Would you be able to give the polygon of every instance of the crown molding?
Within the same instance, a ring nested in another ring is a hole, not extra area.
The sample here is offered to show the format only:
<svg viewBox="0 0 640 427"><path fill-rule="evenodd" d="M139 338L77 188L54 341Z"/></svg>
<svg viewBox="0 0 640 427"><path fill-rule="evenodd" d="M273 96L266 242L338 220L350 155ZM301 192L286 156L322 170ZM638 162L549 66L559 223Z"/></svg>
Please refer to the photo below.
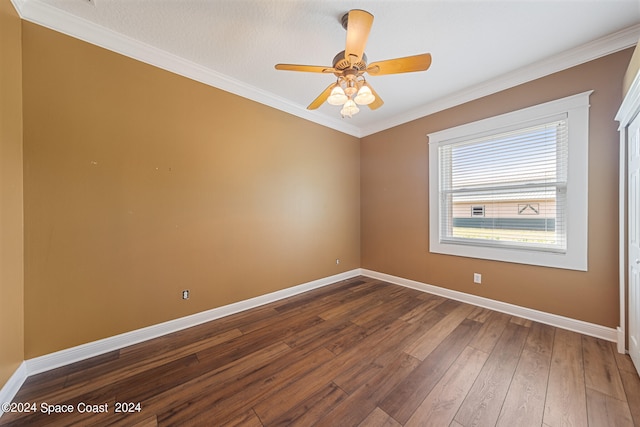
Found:
<svg viewBox="0 0 640 427"><path fill-rule="evenodd" d="M636 45L640 37L640 23L526 67L511 72L408 111L400 115L376 122L373 126L358 127L337 118L330 118L315 111L310 111L281 97L200 65L108 29L56 8L38 0L11 0L21 18L28 21L185 77L254 101L349 135L361 138L414 120L566 69Z"/></svg>
<svg viewBox="0 0 640 427"><path fill-rule="evenodd" d="M37 0L11 0L18 13L22 19L103 48L162 69L268 106L352 136L361 137L360 128L338 119L328 118L314 111L310 111L281 97L185 59L106 28Z"/></svg>
<svg viewBox="0 0 640 427"><path fill-rule="evenodd" d="M640 24L637 24L591 42L550 57L544 60L502 75L435 101L395 117L378 122L373 126L361 129L362 137L370 135L461 104L475 100L560 71L588 62L636 45L640 38Z"/></svg>

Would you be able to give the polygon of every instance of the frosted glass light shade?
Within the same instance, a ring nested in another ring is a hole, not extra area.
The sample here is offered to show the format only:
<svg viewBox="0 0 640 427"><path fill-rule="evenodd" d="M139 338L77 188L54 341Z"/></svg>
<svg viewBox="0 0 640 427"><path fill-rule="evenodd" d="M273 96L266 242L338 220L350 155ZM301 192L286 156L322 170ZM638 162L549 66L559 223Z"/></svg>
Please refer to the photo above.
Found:
<svg viewBox="0 0 640 427"><path fill-rule="evenodd" d="M340 113L343 117L347 117L351 118L352 116L353 115L359 112L359 109L356 104L353 100L348 100L344 105Z"/></svg>
<svg viewBox="0 0 640 427"><path fill-rule="evenodd" d="M332 105L343 105L348 99L343 90L340 86L336 85L332 90L330 95L327 100L328 103Z"/></svg>
<svg viewBox="0 0 640 427"><path fill-rule="evenodd" d="M357 104L362 105L367 105L371 103L375 100L375 96L372 93L370 89L367 85L363 85L358 92L354 100Z"/></svg>

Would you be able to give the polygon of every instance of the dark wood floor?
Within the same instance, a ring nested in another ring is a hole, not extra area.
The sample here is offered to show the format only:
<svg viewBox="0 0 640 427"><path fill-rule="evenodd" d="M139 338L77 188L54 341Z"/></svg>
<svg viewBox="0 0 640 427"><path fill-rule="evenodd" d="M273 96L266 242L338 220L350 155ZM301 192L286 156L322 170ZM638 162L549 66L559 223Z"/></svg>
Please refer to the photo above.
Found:
<svg viewBox="0 0 640 427"><path fill-rule="evenodd" d="M28 378L13 402L37 403L37 414L5 414L0 420L0 426L27 425L105 425L150 426L160 425L271 426L277 425L360 426L552 426L640 426L640 380L628 356L618 355L612 343L368 278L359 277L51 371ZM45 415L40 412L43 404L72 405L74 413ZM115 413L117 402L132 402L130 413ZM78 413L86 405L95 410L106 408L109 412L93 414Z"/></svg>

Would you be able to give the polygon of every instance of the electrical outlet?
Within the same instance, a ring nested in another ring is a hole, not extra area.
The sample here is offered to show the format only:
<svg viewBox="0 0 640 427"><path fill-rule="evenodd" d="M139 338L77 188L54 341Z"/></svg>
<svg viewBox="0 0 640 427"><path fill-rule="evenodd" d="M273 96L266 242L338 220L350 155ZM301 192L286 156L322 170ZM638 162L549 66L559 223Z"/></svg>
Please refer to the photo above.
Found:
<svg viewBox="0 0 640 427"><path fill-rule="evenodd" d="M474 283L479 284L483 283L482 282L482 275L479 273L474 273L473 279Z"/></svg>
<svg viewBox="0 0 640 427"><path fill-rule="evenodd" d="M189 299L190 291L188 290L183 290L182 293L182 299L185 300Z"/></svg>
<svg viewBox="0 0 640 427"><path fill-rule="evenodd" d="M336 259L336 265L340 264L340 259Z"/></svg>

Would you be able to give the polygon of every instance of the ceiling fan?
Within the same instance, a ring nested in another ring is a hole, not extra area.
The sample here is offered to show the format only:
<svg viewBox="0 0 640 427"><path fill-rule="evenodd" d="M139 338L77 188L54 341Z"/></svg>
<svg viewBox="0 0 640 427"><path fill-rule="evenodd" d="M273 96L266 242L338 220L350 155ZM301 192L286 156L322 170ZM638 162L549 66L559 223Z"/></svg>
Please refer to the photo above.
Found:
<svg viewBox="0 0 640 427"><path fill-rule="evenodd" d="M326 101L332 105L343 105L341 112L343 117L350 117L359 111L358 105L367 105L370 109L374 110L382 106L384 102L367 82L364 77L364 73L374 76L427 70L431 64L431 57L429 53L375 62L368 64L364 51L373 21L373 15L363 10L354 9L342 16L342 26L347 30L346 41L346 48L334 57L332 66L322 66L287 64L276 64L275 69L281 70L322 73L332 73L337 77L337 81L328 86L307 108L311 110L319 108Z"/></svg>

